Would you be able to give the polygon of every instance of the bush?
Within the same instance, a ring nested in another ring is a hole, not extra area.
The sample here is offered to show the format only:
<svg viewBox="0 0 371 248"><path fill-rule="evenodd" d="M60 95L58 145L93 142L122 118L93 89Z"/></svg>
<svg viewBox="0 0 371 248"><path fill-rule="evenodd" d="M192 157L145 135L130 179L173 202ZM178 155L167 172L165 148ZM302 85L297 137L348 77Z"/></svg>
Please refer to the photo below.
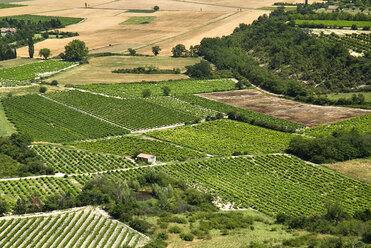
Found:
<svg viewBox="0 0 371 248"><path fill-rule="evenodd" d="M168 231L171 233L181 233L182 230L181 229L179 226L174 226L170 227Z"/></svg>
<svg viewBox="0 0 371 248"><path fill-rule="evenodd" d="M358 28L356 24L353 24L351 27L352 30L357 30Z"/></svg>
<svg viewBox="0 0 371 248"><path fill-rule="evenodd" d="M195 236L191 233L183 233L180 235L181 239L182 239L186 241L193 241L194 237Z"/></svg>
<svg viewBox="0 0 371 248"><path fill-rule="evenodd" d="M167 240L168 238L168 236L166 232L161 232L157 234L157 239L163 240Z"/></svg>
<svg viewBox="0 0 371 248"><path fill-rule="evenodd" d="M154 6L153 10L154 8L154 11L159 11L160 7L159 9L159 6L155 5L157 6Z"/></svg>
<svg viewBox="0 0 371 248"><path fill-rule="evenodd" d="M136 50L135 50L131 48L129 48L128 51L130 55L131 56L135 56L136 54Z"/></svg>
<svg viewBox="0 0 371 248"><path fill-rule="evenodd" d="M55 86L59 85L58 84L58 81L57 80L53 80L50 84L50 85Z"/></svg>
<svg viewBox="0 0 371 248"><path fill-rule="evenodd" d="M40 94L41 93L45 93L47 90L48 89L44 86L41 86L39 89Z"/></svg>

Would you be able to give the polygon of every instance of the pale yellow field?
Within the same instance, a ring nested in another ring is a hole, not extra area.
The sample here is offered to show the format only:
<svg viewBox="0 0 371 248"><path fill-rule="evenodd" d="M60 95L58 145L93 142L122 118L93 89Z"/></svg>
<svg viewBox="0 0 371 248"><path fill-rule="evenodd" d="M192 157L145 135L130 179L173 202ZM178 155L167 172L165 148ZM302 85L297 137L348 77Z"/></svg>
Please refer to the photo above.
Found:
<svg viewBox="0 0 371 248"><path fill-rule="evenodd" d="M139 49L140 53L151 54L151 47L156 44L163 48L162 55L171 55L171 48L177 44L181 43L187 46L199 44L203 37L214 37L230 34L238 24L243 23L249 24L259 16L270 12L257 10L258 8L271 5L279 0L265 0L261 1L253 0L229 0L221 1L211 0L189 1L165 0L120 0L116 1L104 0L94 0L88 1L89 9L84 8L85 1L66 0L62 1L52 0L35 0L22 2L28 6L18 8L0 9L0 16L6 16L24 14L30 14L71 17L80 17L86 19L80 23L66 27L63 31L79 32L80 36L66 39L49 39L35 44L36 56L41 48L50 48L54 57L64 51L64 47L67 43L76 38L85 41L92 53L103 52L123 52L130 48ZM133 16L155 16L156 20L148 24L138 25L119 25L123 22ZM151 9L156 5L160 6L160 11L153 13L130 13L125 11L132 9ZM25 47L17 50L18 55L24 57L28 56L27 48ZM238 12L241 7L243 12Z"/></svg>
<svg viewBox="0 0 371 248"><path fill-rule="evenodd" d="M174 79L181 79L188 78L185 74L130 74L112 73L112 70L123 68L132 68L142 66L155 66L161 69L167 69L180 68L183 72L185 66L197 63L201 59L197 58L172 58L160 56L152 57L112 56L114 57L107 57L93 58L89 60L89 64L80 66L62 73L56 75L48 79L47 81L57 80L60 85L71 84L76 84L109 83L131 82L150 81L160 81Z"/></svg>

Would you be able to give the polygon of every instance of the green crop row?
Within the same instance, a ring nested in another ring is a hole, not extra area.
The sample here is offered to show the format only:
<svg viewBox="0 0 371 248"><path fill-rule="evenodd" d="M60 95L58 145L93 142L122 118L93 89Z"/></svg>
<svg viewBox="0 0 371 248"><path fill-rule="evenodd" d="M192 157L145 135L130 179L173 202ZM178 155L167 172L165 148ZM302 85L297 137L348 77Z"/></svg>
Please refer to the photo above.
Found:
<svg viewBox="0 0 371 248"><path fill-rule="evenodd" d="M132 161L122 157L111 155L92 152L84 151L57 146L45 145L38 145L31 148L40 156L44 163L54 168L57 173L73 174L82 173L88 173L102 171L121 169L134 167L135 165Z"/></svg>
<svg viewBox="0 0 371 248"><path fill-rule="evenodd" d="M285 151L293 135L288 133L280 132L263 128L240 122L228 120L217 120L219 121L205 122L192 126L185 126L172 129L155 131L147 133L148 135L184 146L190 147L210 154L223 155L246 154L276 153Z"/></svg>
<svg viewBox="0 0 371 248"><path fill-rule="evenodd" d="M143 90L147 89L151 90L152 95L159 96L163 95L163 87L170 87L170 95L190 94L211 92L232 90L236 89L235 82L229 79L218 79L216 80L187 80L167 81L159 82L137 83L110 84L92 85L79 85L74 87L114 96L127 97L141 97Z"/></svg>
<svg viewBox="0 0 371 248"><path fill-rule="evenodd" d="M53 102L37 95L27 95L25 96L14 97L3 99L2 102L8 119L15 125L19 132L29 134L36 141L63 142L77 140L110 136L124 134L129 132L128 130L118 127L61 105Z"/></svg>
<svg viewBox="0 0 371 248"><path fill-rule="evenodd" d="M221 112L225 113L234 112L239 115L244 116L245 120L252 124L276 130L287 132L295 132L296 129L304 128L304 125L271 116L239 108L225 104L220 102L214 101L201 97L189 94L185 94L183 95L178 95L177 98L184 101L188 102L194 105L201 106L212 110Z"/></svg>
<svg viewBox="0 0 371 248"><path fill-rule="evenodd" d="M0 79L17 80L21 81L33 79L44 75L47 73L55 72L66 68L77 63L72 62L67 62L51 60L43 61L34 63L22 65L14 67L6 68L0 70Z"/></svg>
<svg viewBox="0 0 371 248"><path fill-rule="evenodd" d="M0 223L0 240L1 247L57 247L58 244L62 247L75 247L77 243L79 247L89 247L89 245L94 244L94 247L122 247L116 245L124 242L131 247L135 247L139 240L144 245L148 239L135 231L130 229L125 225L117 221L112 220L92 210L84 209L73 213L66 212L58 214L24 218L17 217L5 219Z"/></svg>
<svg viewBox="0 0 371 248"><path fill-rule="evenodd" d="M358 210L363 210L371 206L371 186L367 184L348 178L339 173L308 164L297 158L281 155L265 155L263 156L228 158L216 158L200 161L180 163L161 167L168 173L185 180L188 184L204 190L222 199L220 203L232 203L234 207L247 208L253 208L271 215L281 212L293 215L306 215L325 212L325 201L333 202L338 201L350 214Z"/></svg>
<svg viewBox="0 0 371 248"><path fill-rule="evenodd" d="M341 130L346 130L348 131L352 129L352 128L356 128L359 132L363 133L364 132L371 132L371 114L367 114L369 115L365 115L342 121L334 123L327 125L316 127L311 128L302 130L301 133L303 133L307 135L312 136L331 135L334 131Z"/></svg>
<svg viewBox="0 0 371 248"><path fill-rule="evenodd" d="M197 119L197 115L184 110L179 110L169 104L165 107L155 103L157 101L147 101L141 98L119 99L112 97L106 97L104 96L74 90L70 91L56 92L47 95L56 100L85 111L133 130L153 128L189 121Z"/></svg>
<svg viewBox="0 0 371 248"><path fill-rule="evenodd" d="M109 153L120 155L134 156L140 153L144 153L151 154L156 156L158 160L166 162L169 161L176 161L174 160L182 161L195 158L205 157L205 154L189 149L178 147L169 143L157 141L152 139L145 139L138 137L134 137L129 136L125 137L121 137L108 139L103 139L95 141L89 142L81 142L72 144L76 147L81 149L92 150L100 152Z"/></svg>
<svg viewBox="0 0 371 248"><path fill-rule="evenodd" d="M8 199L13 205L19 197L26 199L32 195L39 195L43 199L48 196L53 195L57 193L61 193L70 192L75 195L77 195L80 189L67 178L40 177L42 178L31 178L16 180L0 181L0 193L3 197Z"/></svg>

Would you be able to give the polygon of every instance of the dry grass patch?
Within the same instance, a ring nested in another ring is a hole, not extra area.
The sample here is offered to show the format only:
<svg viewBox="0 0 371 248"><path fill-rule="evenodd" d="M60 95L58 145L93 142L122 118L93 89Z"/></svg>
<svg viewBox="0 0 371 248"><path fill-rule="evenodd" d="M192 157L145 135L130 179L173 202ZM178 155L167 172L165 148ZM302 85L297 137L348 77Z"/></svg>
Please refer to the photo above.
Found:
<svg viewBox="0 0 371 248"><path fill-rule="evenodd" d="M371 157L367 157L369 158L361 159L356 159L348 161L335 163L331 164L327 164L326 166L332 169L344 174L361 181L371 184Z"/></svg>
<svg viewBox="0 0 371 248"><path fill-rule="evenodd" d="M133 68L146 65L159 67L161 69L181 68L183 71L185 66L194 64L199 62L200 58L176 58L160 56L155 57L127 56L114 56L110 57L103 57L93 58L89 60L89 64L84 65L56 75L48 79L48 81L56 80L61 84L81 84L104 83L136 82L145 81L161 81L173 79L183 79L188 77L182 74L126 74L112 73L113 70L121 68Z"/></svg>
<svg viewBox="0 0 371 248"><path fill-rule="evenodd" d="M301 103L269 95L257 90L242 90L240 91L220 92L216 93L200 94L200 96L237 107L274 116L280 118L303 124L310 127L318 126L351 118L371 113L371 110L365 110L341 107L325 106L321 106Z"/></svg>

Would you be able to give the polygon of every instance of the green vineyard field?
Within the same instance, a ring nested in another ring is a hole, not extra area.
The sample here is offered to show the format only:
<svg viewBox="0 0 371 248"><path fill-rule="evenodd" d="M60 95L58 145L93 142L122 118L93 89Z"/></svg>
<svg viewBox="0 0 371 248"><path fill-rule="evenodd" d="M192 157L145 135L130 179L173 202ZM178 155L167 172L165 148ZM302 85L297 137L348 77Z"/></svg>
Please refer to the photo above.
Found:
<svg viewBox="0 0 371 248"><path fill-rule="evenodd" d="M24 96L14 97L4 99L2 101L7 117L17 128L19 132L29 134L36 141L61 142L103 137L124 134L129 132L128 130L115 126L61 105L48 100L37 95L28 95Z"/></svg>
<svg viewBox="0 0 371 248"><path fill-rule="evenodd" d="M142 98L124 99L120 99L82 92L73 89L72 91L51 93L47 95L56 100L85 111L133 130L145 129L158 127L195 120L198 116L191 113L171 108L171 106L164 107L156 103L144 100Z"/></svg>
<svg viewBox="0 0 371 248"><path fill-rule="evenodd" d="M141 246L148 242L148 238L123 224L120 222L108 218L96 210L88 207L88 208L66 211L59 213L45 214L35 217L30 216L6 218L0 218L0 247L35 247L39 248L44 247L104 247L110 248L117 247L133 247Z"/></svg>
<svg viewBox="0 0 371 248"><path fill-rule="evenodd" d="M17 180L8 180L0 181L0 193L4 198L8 200L13 204L15 204L16 200L20 197L26 200L29 197L33 195L39 195L43 199L48 196L53 195L57 193L63 193L70 192L74 195L77 195L80 190L77 185L72 183L68 178L44 177L40 177L38 178L29 178Z"/></svg>
<svg viewBox="0 0 371 248"><path fill-rule="evenodd" d="M145 139L137 137L129 137L122 137L107 139L103 139L91 142L80 142L72 144L76 147L81 149L92 150L100 152L111 153L121 155L133 156L139 153L144 153L151 154L156 156L158 160L166 162L176 160L183 161L187 159L191 159L205 157L203 153L189 149L182 148L171 144L150 139Z"/></svg>
<svg viewBox="0 0 371 248"><path fill-rule="evenodd" d="M219 121L205 122L197 125L191 126L180 127L172 129L155 131L147 133L150 136L202 151L210 154L221 155L246 154L276 153L285 151L290 141L293 136L290 134L267 129L240 122L228 120L217 120Z"/></svg>
<svg viewBox="0 0 371 248"><path fill-rule="evenodd" d="M31 148L36 151L43 161L45 163L49 166L53 167L57 173L73 174L84 173L90 173L95 172L121 169L134 167L136 165L130 160L122 157L111 155L85 151L62 147L57 146L45 145L38 145Z"/></svg>
<svg viewBox="0 0 371 248"><path fill-rule="evenodd" d="M228 158L214 158L202 161L180 163L162 167L167 172L184 180L195 187L200 188L221 198L224 203L233 202L234 207L247 208L253 208L271 215L280 212L296 215L319 213L324 213L326 201L338 202L350 213L367 208L371 203L371 186L346 177L339 173L308 164L297 158L281 155L265 155L261 156Z"/></svg>
<svg viewBox="0 0 371 248"><path fill-rule="evenodd" d="M74 62L66 62L51 60L43 61L34 63L17 66L3 69L0 70L0 79L16 80L21 81L33 79L45 73L49 73L58 71L66 68L77 63Z"/></svg>
<svg viewBox="0 0 371 248"><path fill-rule="evenodd" d="M369 115L366 115L350 119L334 123L327 125L316 127L311 128L302 130L301 133L312 136L331 135L333 131L340 130L351 130L352 128L356 128L359 132L363 133L364 132L371 132L371 114L367 114Z"/></svg>
<svg viewBox="0 0 371 248"><path fill-rule="evenodd" d="M143 89L147 89L151 90L152 95L159 96L163 95L163 91L162 88L166 86L170 88L170 95L190 94L232 90L236 89L235 82L229 79L219 79L217 80L186 80L168 81L152 83L135 83L113 84L109 85L105 84L101 85L80 85L75 87L96 92L114 96L127 97L141 97Z"/></svg>

